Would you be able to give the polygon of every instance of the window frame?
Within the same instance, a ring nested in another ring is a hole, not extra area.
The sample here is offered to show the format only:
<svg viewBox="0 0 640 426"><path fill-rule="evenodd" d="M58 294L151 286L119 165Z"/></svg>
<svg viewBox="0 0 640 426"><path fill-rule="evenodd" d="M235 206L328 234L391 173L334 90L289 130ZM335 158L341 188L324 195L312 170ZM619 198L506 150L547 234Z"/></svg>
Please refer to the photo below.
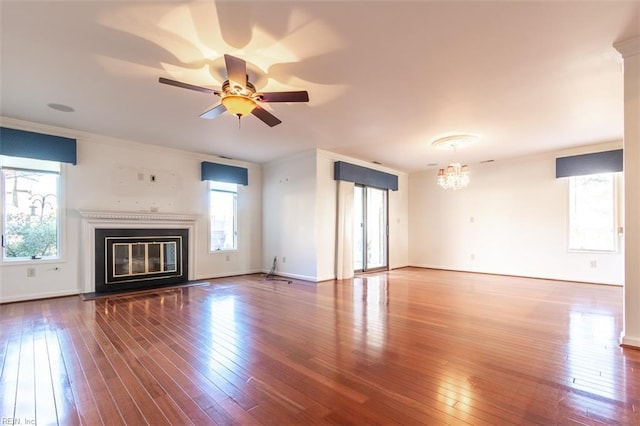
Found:
<svg viewBox="0 0 640 426"><path fill-rule="evenodd" d="M208 205L207 203L208 217L208 240L207 244L209 253L229 253L238 251L239 241L239 221L238 202L240 190L240 185L232 183L213 181L208 181L207 190L208 190L207 197ZM233 217L234 247L227 249L213 249L211 242L214 230L213 228L211 207L213 191L221 193L229 193L234 194ZM235 190L227 189L215 188L215 185L228 186L235 185Z"/></svg>
<svg viewBox="0 0 640 426"><path fill-rule="evenodd" d="M572 179L585 177L590 175L569 176L567 180L567 216L566 239L567 252L572 253L590 253L613 254L619 253L620 249L620 244L619 237L621 232L620 227L621 220L620 216L621 210L620 201L621 187L621 172L607 172L598 174L607 175L611 175L612 195L611 203L612 211L612 237L613 249L589 248L575 248L571 246L572 222L571 220L572 216L571 207L572 199Z"/></svg>
<svg viewBox="0 0 640 426"><path fill-rule="evenodd" d="M4 156L0 155L0 232L4 240L5 234L5 184L4 169L23 170L31 170L36 172L58 174L56 189L57 193L56 232L57 232L57 255L48 257L36 258L12 258L5 255L4 246L0 247L0 264L9 265L41 264L54 263L58 263L66 261L66 229L67 221L65 213L66 211L66 196L65 192L66 174L66 164L62 162L47 160L42 160L19 157ZM4 164L7 162L11 163L13 159L34 164L29 167L21 167ZM48 163L51 165L56 165L57 171L51 170L51 167L44 167ZM40 167L36 166L40 163Z"/></svg>

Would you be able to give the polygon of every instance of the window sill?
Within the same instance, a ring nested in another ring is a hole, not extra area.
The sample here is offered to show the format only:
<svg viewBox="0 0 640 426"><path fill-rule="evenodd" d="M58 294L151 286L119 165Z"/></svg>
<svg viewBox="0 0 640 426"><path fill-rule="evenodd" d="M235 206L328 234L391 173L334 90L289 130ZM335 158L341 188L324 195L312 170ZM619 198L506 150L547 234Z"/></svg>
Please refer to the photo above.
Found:
<svg viewBox="0 0 640 426"><path fill-rule="evenodd" d="M568 249L567 252L571 254L604 254L602 255L611 254L618 254L621 252L620 251L616 249L612 250L604 250L584 249Z"/></svg>
<svg viewBox="0 0 640 426"><path fill-rule="evenodd" d="M237 253L238 251L238 249L228 249L224 250L209 250L209 253L212 254L222 254Z"/></svg>
<svg viewBox="0 0 640 426"><path fill-rule="evenodd" d="M3 259L0 264L4 266L13 266L32 265L55 264L63 263L67 261L62 258L45 258L41 259L25 259L13 260Z"/></svg>

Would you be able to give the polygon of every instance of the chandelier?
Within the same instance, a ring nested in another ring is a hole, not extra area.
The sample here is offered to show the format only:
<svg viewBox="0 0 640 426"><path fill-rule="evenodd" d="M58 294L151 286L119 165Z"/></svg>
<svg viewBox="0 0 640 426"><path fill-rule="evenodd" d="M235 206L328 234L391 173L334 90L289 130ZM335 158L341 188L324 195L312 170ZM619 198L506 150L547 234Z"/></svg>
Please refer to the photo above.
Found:
<svg viewBox="0 0 640 426"><path fill-rule="evenodd" d="M464 188L468 185L470 180L469 175L469 169L467 165L462 165L459 163L452 163L445 169L439 169L437 179L438 184L445 189L452 189L456 190Z"/></svg>
<svg viewBox="0 0 640 426"><path fill-rule="evenodd" d="M462 165L457 162L452 162L445 168L438 169L437 182L442 188L458 190L467 187L470 181L470 173L468 165ZM453 149L454 153L457 147L463 146L477 141L478 136L471 134L460 134L458 135L453 135L440 138L432 142L433 146L439 149Z"/></svg>

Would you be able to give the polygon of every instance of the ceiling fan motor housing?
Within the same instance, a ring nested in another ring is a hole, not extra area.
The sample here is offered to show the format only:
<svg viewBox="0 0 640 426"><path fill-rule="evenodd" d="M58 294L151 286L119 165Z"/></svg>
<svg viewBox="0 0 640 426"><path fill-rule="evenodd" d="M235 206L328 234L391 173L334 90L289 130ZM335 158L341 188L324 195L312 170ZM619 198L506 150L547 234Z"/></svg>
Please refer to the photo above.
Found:
<svg viewBox="0 0 640 426"><path fill-rule="evenodd" d="M246 87L242 87L241 85L235 84L232 85L229 80L225 80L222 86L222 95L225 96L231 95L252 97L256 92L255 86L247 80Z"/></svg>

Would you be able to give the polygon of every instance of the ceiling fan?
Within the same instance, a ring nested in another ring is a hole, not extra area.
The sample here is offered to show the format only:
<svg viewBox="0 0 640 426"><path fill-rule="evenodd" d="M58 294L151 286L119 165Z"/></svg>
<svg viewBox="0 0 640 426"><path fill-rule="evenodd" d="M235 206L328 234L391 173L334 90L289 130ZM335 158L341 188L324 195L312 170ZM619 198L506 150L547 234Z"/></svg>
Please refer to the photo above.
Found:
<svg viewBox="0 0 640 426"><path fill-rule="evenodd" d="M271 127L278 125L282 121L260 106L260 102L309 102L308 91L261 92L257 92L253 84L248 81L246 61L226 54L224 56L228 79L224 82L220 90L216 90L177 81L161 77L159 79L160 83L216 95L221 97L221 103L202 113L200 118L212 119L227 111L240 118L250 113Z"/></svg>

